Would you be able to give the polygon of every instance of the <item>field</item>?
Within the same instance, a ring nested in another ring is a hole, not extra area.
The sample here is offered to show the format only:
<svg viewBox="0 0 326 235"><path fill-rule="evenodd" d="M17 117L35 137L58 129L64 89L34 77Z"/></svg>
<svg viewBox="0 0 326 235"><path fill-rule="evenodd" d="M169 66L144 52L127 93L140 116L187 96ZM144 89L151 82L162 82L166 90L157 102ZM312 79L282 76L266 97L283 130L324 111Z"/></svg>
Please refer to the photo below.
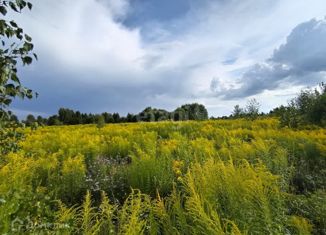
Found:
<svg viewBox="0 0 326 235"><path fill-rule="evenodd" d="M280 127L277 119L263 119L254 121L240 120L199 121L122 124L109 124L101 128L91 125L40 127L36 130L25 129L25 139L20 144L21 150L0 158L0 234L30 233L35 234L233 234L326 234L326 130L312 126L310 129L296 130Z"/></svg>

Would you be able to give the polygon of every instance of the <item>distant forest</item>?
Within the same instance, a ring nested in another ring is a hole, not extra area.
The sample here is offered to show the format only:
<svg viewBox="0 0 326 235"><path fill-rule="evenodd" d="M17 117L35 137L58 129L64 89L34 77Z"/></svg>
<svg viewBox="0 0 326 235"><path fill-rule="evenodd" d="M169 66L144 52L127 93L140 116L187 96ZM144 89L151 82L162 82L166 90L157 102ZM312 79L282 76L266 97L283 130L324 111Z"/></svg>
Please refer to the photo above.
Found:
<svg viewBox="0 0 326 235"><path fill-rule="evenodd" d="M46 118L39 116L35 118L31 113L23 122L28 126L32 126L36 123L39 125L67 125L90 124L113 123L138 122L152 122L170 120L176 121L191 120L208 120L208 114L207 110L204 105L194 103L192 104L186 104L179 107L175 110L171 112L167 111L163 109L158 109L150 107L145 108L141 113L135 114L128 113L127 116L120 116L119 113L110 113L106 112L99 114L83 113L66 108L61 108L58 110L58 114ZM13 119L18 120L14 116Z"/></svg>
<svg viewBox="0 0 326 235"><path fill-rule="evenodd" d="M209 118L207 110L204 105L196 103L192 104L185 104L171 112L165 110L148 107L139 113L135 114L128 113L127 116L120 116L119 113L110 113L106 112L99 114L83 113L66 108L59 108L58 114L45 118L41 116L35 117L30 113L22 123L33 128L46 125L67 125L90 124L96 124L100 127L107 123L149 122L165 121L168 120L174 121L197 120L206 120ZM217 117L211 117L210 119L230 119L245 118L253 120L259 117L270 116L279 117L281 126L287 126L293 128L311 124L326 127L326 83L321 83L317 89L306 89L301 91L298 96L293 99L285 106L276 107L268 113L263 113L259 111L261 105L254 99L249 100L245 108L243 108L238 105L234 106L234 110L229 116ZM12 121L19 122L18 118L14 115L11 116Z"/></svg>

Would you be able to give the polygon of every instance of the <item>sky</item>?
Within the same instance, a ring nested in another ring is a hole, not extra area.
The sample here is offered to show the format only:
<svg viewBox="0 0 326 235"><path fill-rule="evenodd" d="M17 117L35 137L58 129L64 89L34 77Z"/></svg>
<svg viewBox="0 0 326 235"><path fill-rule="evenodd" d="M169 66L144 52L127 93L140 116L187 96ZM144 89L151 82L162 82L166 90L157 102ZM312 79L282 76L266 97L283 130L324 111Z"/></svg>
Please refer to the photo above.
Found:
<svg viewBox="0 0 326 235"><path fill-rule="evenodd" d="M33 39L39 60L30 66L19 68L22 83L40 94L33 100L16 100L11 109L21 118L30 113L45 116L54 115L61 106L88 113L117 112L123 115L129 113L137 113L149 106L166 109L170 111L183 104L197 102L205 105L210 116L229 115L237 103L244 107L248 100L255 98L261 105L261 111L267 112L278 105L285 104L303 88L315 86L326 79L326 0L166 0L162 1L154 0L34 0L32 12L25 11L12 16Z"/></svg>

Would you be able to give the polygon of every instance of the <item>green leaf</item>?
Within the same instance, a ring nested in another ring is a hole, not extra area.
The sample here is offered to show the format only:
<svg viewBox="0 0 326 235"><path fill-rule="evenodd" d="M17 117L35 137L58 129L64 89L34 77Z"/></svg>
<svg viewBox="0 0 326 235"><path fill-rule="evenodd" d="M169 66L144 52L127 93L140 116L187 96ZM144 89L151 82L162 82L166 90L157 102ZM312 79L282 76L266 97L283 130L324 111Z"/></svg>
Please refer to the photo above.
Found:
<svg viewBox="0 0 326 235"><path fill-rule="evenodd" d="M9 99L5 99L3 102L4 104L8 106L12 101L12 100L8 98Z"/></svg>
<svg viewBox="0 0 326 235"><path fill-rule="evenodd" d="M21 86L17 86L16 89L20 91L17 93L17 96L22 99L26 98L25 97L25 93L22 91L21 90Z"/></svg>
<svg viewBox="0 0 326 235"><path fill-rule="evenodd" d="M10 25L13 27L17 28L18 26L14 21L10 21Z"/></svg>
<svg viewBox="0 0 326 235"><path fill-rule="evenodd" d="M28 89L26 93L26 97L29 99L33 98L33 94L32 90Z"/></svg>
<svg viewBox="0 0 326 235"><path fill-rule="evenodd" d="M11 9L17 12L19 12L16 6L13 2L9 2L9 5Z"/></svg>
<svg viewBox="0 0 326 235"><path fill-rule="evenodd" d="M22 32L17 32L16 35L16 37L20 40L24 39L23 38L22 34L20 33Z"/></svg>
<svg viewBox="0 0 326 235"><path fill-rule="evenodd" d="M38 60L38 58L37 54L33 53L34 58L37 60Z"/></svg>
<svg viewBox="0 0 326 235"><path fill-rule="evenodd" d="M7 13L7 11L6 7L2 6L0 6L0 12L4 17Z"/></svg>
<svg viewBox="0 0 326 235"><path fill-rule="evenodd" d="M32 40L32 39L29 35L25 34L25 37L26 41L31 42Z"/></svg>
<svg viewBox="0 0 326 235"><path fill-rule="evenodd" d="M27 4L25 1L21 0L16 0L16 3L17 5L20 9L21 11Z"/></svg>
<svg viewBox="0 0 326 235"><path fill-rule="evenodd" d="M15 31L16 37L21 40L23 39L23 29L21 28L17 28Z"/></svg>
<svg viewBox="0 0 326 235"><path fill-rule="evenodd" d="M25 42L23 46L24 50L29 51L33 50L34 45L31 43Z"/></svg>
<svg viewBox="0 0 326 235"><path fill-rule="evenodd" d="M17 73L13 73L11 76L11 80L19 84L20 84L20 81L16 74Z"/></svg>
<svg viewBox="0 0 326 235"><path fill-rule="evenodd" d="M12 84L6 84L5 87L7 91L14 90L15 90L15 86Z"/></svg>
<svg viewBox="0 0 326 235"><path fill-rule="evenodd" d="M31 10L33 6L32 3L28 2L27 5L29 9L30 10Z"/></svg>
<svg viewBox="0 0 326 235"><path fill-rule="evenodd" d="M26 57L22 57L22 61L24 65L27 64L28 65L32 63L33 59L29 56L24 56Z"/></svg>

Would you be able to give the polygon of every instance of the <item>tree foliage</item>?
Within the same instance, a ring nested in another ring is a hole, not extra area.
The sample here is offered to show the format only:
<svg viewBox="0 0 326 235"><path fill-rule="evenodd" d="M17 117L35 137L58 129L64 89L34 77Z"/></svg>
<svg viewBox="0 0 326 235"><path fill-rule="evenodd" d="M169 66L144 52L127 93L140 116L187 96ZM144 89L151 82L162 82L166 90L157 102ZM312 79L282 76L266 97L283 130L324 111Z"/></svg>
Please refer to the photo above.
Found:
<svg viewBox="0 0 326 235"><path fill-rule="evenodd" d="M119 115L119 113L113 113L113 114L106 112L100 113L102 114L83 113L66 108L60 108L57 114L46 118L40 116L35 119L31 119L31 115L28 115L24 122L27 126L31 126L32 123L36 123L39 125L67 125L90 124L98 124L98 120L101 115L104 119L104 123L112 123L135 122L154 122L170 120L178 121L191 120L208 120L208 113L204 105L195 103L193 104L187 104L177 108L175 111L170 112L163 109L158 109L150 107L145 108L144 110L137 114L128 113L126 117Z"/></svg>
<svg viewBox="0 0 326 235"><path fill-rule="evenodd" d="M22 28L17 25L13 20L0 19L0 35L2 47L0 50L0 72L1 76L0 81L0 108L3 113L15 97L26 98L33 98L33 91L27 88L22 85L17 73L17 67L20 62L24 65L30 65L33 60L33 56L36 60L37 56L33 52L34 45L32 43L32 38L24 32ZM32 9L32 4L29 2L21 0L12 1L1 1L0 6L0 12L4 17L10 9L16 12L21 13L24 8Z"/></svg>
<svg viewBox="0 0 326 235"><path fill-rule="evenodd" d="M1 45L0 52L0 135L1 133L0 142L2 147L0 152L3 153L16 149L16 142L21 135L16 130L17 127L15 123L11 121L11 112L9 112L9 106L12 102L14 98L18 97L23 99L26 98L31 99L34 95L31 89L26 88L21 82L21 80L18 75L18 69L19 64L26 65L30 65L37 57L35 53L33 53L34 46L32 42L32 38L27 34L24 31L14 20L9 19L5 19L5 17L9 11L20 13L26 8L30 10L32 9L32 5L30 2L22 0L4 0L0 2L0 14L2 17L0 20L0 41Z"/></svg>
<svg viewBox="0 0 326 235"><path fill-rule="evenodd" d="M244 112L243 107L242 109L239 105L235 105L234 108L234 109L231 115L233 116L231 117L238 118L239 118L243 116L244 114Z"/></svg>
<svg viewBox="0 0 326 235"><path fill-rule="evenodd" d="M239 105L235 105L232 113L230 117L233 118L245 118L253 120L258 119L256 118L260 115L259 111L260 107L260 103L254 98L249 100L248 100L246 105L245 108L240 107Z"/></svg>
<svg viewBox="0 0 326 235"><path fill-rule="evenodd" d="M297 128L301 126L312 124L326 127L326 83L321 83L318 88L314 89L310 89L302 90L299 95L290 101L287 107L283 107L278 109L278 115L280 116L280 120L281 126L287 126L293 128Z"/></svg>
<svg viewBox="0 0 326 235"><path fill-rule="evenodd" d="M250 99L247 103L245 110L246 116L250 118L251 119L256 119L258 117L259 113L260 105L258 101L254 98L252 99Z"/></svg>
<svg viewBox="0 0 326 235"><path fill-rule="evenodd" d="M185 120L207 120L208 118L208 113L204 105L196 103L192 103L194 104L186 104L181 106L179 110L183 110L185 115Z"/></svg>

